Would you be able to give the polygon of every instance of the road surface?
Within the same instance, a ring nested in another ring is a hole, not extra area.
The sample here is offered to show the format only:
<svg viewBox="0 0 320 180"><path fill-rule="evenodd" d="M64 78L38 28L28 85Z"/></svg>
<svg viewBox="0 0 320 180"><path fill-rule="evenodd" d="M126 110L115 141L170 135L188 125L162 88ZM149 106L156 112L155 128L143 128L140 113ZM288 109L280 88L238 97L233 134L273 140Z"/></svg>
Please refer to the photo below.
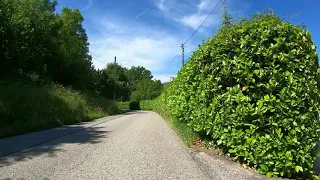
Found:
<svg viewBox="0 0 320 180"><path fill-rule="evenodd" d="M62 130L68 134L51 130L44 132L35 133L30 136L21 136L11 139L0 140L0 150L2 147L2 153L0 159L0 179L99 179L182 179L194 179L198 180L207 179L191 156L188 150L181 141L160 116L152 112L137 111L139 112L130 113L111 119L102 120L97 122L91 122L72 131ZM28 147L28 141L35 146L23 150L21 149ZM45 141L44 134L49 137L54 138ZM19 143L21 146L19 150Z"/></svg>

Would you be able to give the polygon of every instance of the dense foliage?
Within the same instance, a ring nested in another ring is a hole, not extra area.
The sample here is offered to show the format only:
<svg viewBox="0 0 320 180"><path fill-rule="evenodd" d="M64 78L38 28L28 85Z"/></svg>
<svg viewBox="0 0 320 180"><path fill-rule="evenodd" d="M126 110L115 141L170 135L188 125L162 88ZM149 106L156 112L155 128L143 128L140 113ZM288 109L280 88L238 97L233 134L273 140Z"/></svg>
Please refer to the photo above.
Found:
<svg viewBox="0 0 320 180"><path fill-rule="evenodd" d="M0 64L0 78L10 79L21 76L30 77L37 80L49 80L58 82L64 85L69 85L79 89L87 88L91 78L91 69L92 71L91 59L88 54L88 50L87 36L81 24L83 20L79 10L72 10L67 8L63 8L61 14L55 14L56 1L42 0L0 0L0 24L1 48L0 55L1 59Z"/></svg>
<svg viewBox="0 0 320 180"><path fill-rule="evenodd" d="M63 8L59 14L54 11L57 4L57 0L0 0L0 35L1 39L0 44L0 80L9 80L24 79L42 84L50 84L54 82L65 86L69 86L75 89L95 92L109 99L121 101L129 100L132 92L138 90L140 95L144 95L138 99L153 98L161 92L161 85L156 84L157 89L147 87L153 92L145 92L138 89L142 86L136 85L142 80L152 87L153 78L150 71L141 66L134 67L127 69L116 63L110 63L102 70L95 70L92 64L92 59L89 53L89 47L88 38L85 29L81 26L84 19L78 9L73 10L68 8Z"/></svg>
<svg viewBox="0 0 320 180"><path fill-rule="evenodd" d="M118 106L113 102L95 94L91 93L84 93L63 87L60 85L46 85L42 86L27 84L20 82L0 82L0 138L44 129L86 121L114 114L120 113Z"/></svg>
<svg viewBox="0 0 320 180"><path fill-rule="evenodd" d="M274 14L259 14L254 16L249 20L243 20L221 28L214 37L209 39L195 52L170 86L168 92L165 96L173 114L182 121L186 122L198 132L204 132L211 136L218 146L233 156L237 160L259 169L259 172L269 176L312 177L313 173L313 164L316 158L315 146L319 138L319 124L317 119L319 110L319 92L320 79L318 69L318 57L310 33L300 27L283 21Z"/></svg>
<svg viewBox="0 0 320 180"><path fill-rule="evenodd" d="M147 79L143 79L136 83L137 84L133 87L135 88L131 95L131 99L139 100L149 100L153 99L157 97L161 94L162 90L162 86L163 87L160 80L153 80Z"/></svg>

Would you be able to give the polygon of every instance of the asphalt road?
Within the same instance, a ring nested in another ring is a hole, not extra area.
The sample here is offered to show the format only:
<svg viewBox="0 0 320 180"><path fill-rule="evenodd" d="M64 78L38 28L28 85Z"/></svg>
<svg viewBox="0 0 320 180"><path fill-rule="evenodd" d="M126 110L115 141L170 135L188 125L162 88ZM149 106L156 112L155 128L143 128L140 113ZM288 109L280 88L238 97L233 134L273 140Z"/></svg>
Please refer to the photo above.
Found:
<svg viewBox="0 0 320 180"><path fill-rule="evenodd" d="M147 112L139 111L98 123L88 124L84 127L77 127L77 131L70 131L70 134L65 134L61 137L54 138L44 143L38 142L36 146L14 153L7 152L0 157L0 179L93 179L174 179L194 179L198 180L207 179L191 156L188 150L181 141L160 116L152 112ZM7 139L4 141L0 141L0 149L5 147L5 144L9 144L6 148L19 149L19 141L27 143L42 138L44 133L34 133L28 140L28 135L19 137L15 139Z"/></svg>

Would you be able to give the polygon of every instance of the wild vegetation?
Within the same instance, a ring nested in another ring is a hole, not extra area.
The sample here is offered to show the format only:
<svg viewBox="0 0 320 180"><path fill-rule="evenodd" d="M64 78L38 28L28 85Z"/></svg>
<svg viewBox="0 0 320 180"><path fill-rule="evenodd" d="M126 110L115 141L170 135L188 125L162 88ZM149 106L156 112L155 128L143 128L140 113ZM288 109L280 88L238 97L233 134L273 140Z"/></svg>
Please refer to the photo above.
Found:
<svg viewBox="0 0 320 180"><path fill-rule="evenodd" d="M320 82L318 67L318 56L310 33L299 26L285 22L271 11L264 14L256 14L249 19L234 21L229 16L225 16L222 26L213 38L207 39L192 56L165 91L157 102L168 108L173 116L182 122L186 123L198 133L205 133L212 138L213 143L236 160L249 166L256 168L261 174L265 174L269 177L275 176L313 178L313 165L317 156L316 145L319 139L319 124L318 120L319 104L319 90ZM158 109L160 105L148 105L148 109Z"/></svg>
<svg viewBox="0 0 320 180"><path fill-rule="evenodd" d="M1 118L0 123L1 137L28 132L35 130L97 118L110 114L119 113L119 109L109 100L118 101L127 101L131 99L140 100L151 99L161 94L162 88L160 81L154 80L150 71L141 66L126 68L116 63L109 63L102 71L94 68L89 50L88 36L81 23L85 20L78 9L63 8L60 13L55 10L57 0L0 0L0 92L0 112Z"/></svg>
<svg viewBox="0 0 320 180"><path fill-rule="evenodd" d="M87 121L114 114L120 113L118 106L113 102L93 93L83 93L56 84L39 86L18 82L2 82L0 85L0 114L1 118L0 125L0 138L49 128Z"/></svg>

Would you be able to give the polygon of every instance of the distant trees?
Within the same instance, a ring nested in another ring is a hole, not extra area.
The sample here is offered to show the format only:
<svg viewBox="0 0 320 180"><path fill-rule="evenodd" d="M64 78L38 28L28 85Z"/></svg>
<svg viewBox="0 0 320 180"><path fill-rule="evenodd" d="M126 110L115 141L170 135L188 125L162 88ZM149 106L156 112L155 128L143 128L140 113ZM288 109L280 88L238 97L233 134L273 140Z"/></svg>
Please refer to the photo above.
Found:
<svg viewBox="0 0 320 180"><path fill-rule="evenodd" d="M96 79L99 79L95 88L100 94L110 99L115 98L119 101L126 101L130 99L139 100L137 101L143 100L152 99L160 95L162 90L162 86L161 81L152 79L153 77L150 71L145 68L141 66L136 67L134 66L128 69L121 66L121 65L114 63L109 63L106 68L102 70L97 72L99 77Z"/></svg>
<svg viewBox="0 0 320 180"><path fill-rule="evenodd" d="M153 99L157 97L161 94L163 87L160 80L154 80L145 78L139 81L135 84L135 88L131 95L131 99L140 100L149 100Z"/></svg>
<svg viewBox="0 0 320 180"><path fill-rule="evenodd" d="M162 90L162 86L161 81L157 80L152 80L153 77L150 71L145 68L146 67L138 66L139 67L132 66L128 71L128 75L130 83L131 90L132 92L130 98L136 100L147 100L152 99L160 95Z"/></svg>
<svg viewBox="0 0 320 180"><path fill-rule="evenodd" d="M75 9L63 8L60 14L55 12L55 8L57 4L57 0L0 0L0 80L17 79L21 79L39 83L49 83L54 82L80 90L93 91L109 99L125 100L129 100L131 93L140 89L141 85L140 81L147 79L151 82L152 76L150 71L141 66L135 67L134 66L129 69L125 68L118 64L114 63L108 64L104 70L95 70L92 64L92 59L89 53L89 47L88 38L85 30L82 25L84 19L79 10ZM143 96L143 98L149 98L155 96Z"/></svg>
<svg viewBox="0 0 320 180"><path fill-rule="evenodd" d="M142 66L137 66L139 67L132 66L128 71L128 76L129 80L133 83L137 83L139 81L143 79L152 79L153 77L150 71L146 69L146 68Z"/></svg>

